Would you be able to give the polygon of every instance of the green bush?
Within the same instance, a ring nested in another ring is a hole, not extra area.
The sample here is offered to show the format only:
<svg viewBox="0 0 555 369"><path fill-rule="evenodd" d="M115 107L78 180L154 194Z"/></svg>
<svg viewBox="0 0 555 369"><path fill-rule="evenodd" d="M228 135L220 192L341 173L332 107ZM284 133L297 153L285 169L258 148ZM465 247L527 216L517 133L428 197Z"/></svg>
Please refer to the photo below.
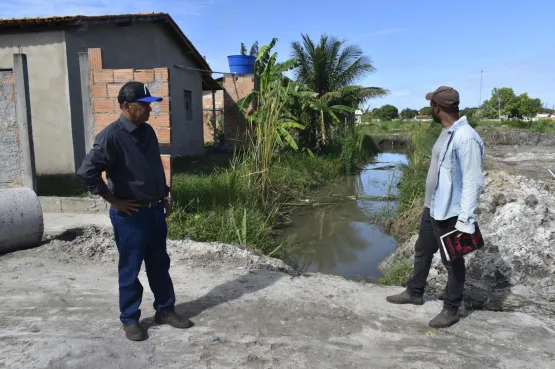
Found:
<svg viewBox="0 0 555 369"><path fill-rule="evenodd" d="M512 120L510 120L506 122L507 126L508 126L512 128L523 129L530 129L532 126L532 121Z"/></svg>
<svg viewBox="0 0 555 369"><path fill-rule="evenodd" d="M365 163L372 159L379 151L378 146L372 138L371 133L362 126L361 127L343 134L332 139L325 151L326 155L338 156L341 164L342 171L346 174L350 174L358 169L360 165Z"/></svg>

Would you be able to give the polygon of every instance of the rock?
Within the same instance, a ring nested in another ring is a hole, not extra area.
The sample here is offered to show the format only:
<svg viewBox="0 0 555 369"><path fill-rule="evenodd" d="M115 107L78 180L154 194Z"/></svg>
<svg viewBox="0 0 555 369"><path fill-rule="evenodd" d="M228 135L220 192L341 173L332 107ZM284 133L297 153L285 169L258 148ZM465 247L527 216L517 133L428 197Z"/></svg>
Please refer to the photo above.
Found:
<svg viewBox="0 0 555 369"><path fill-rule="evenodd" d="M492 200L489 204L489 208L488 209L490 213L495 213L498 207L505 206L508 202L504 194L502 193L496 193L498 194L494 195Z"/></svg>
<svg viewBox="0 0 555 369"><path fill-rule="evenodd" d="M529 195L525 200L525 204L529 206L530 207L534 208L538 203L539 202L536 196L532 195Z"/></svg>
<svg viewBox="0 0 555 369"><path fill-rule="evenodd" d="M555 280L552 273L555 268L555 243L553 239L555 235L555 212L550 206L555 203L555 196L543 189L543 184L526 178L491 172L489 177L495 177L487 187L478 208L486 207L488 211L482 211L477 217L486 244L483 248L466 257L467 273L464 301L464 306L470 309L479 309L528 312L549 315L555 313ZM437 253L434 258L428 279L427 294L438 298L443 295L447 280L447 273ZM400 245L396 252L381 264L382 270L394 262L413 262L415 235L405 243ZM495 211L490 210L495 207Z"/></svg>

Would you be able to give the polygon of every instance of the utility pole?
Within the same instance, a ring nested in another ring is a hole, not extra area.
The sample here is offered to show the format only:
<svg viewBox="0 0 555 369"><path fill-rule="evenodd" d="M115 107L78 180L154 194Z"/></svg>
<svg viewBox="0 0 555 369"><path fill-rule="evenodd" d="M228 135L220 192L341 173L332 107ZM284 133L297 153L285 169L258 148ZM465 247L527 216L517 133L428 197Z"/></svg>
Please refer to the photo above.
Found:
<svg viewBox="0 0 555 369"><path fill-rule="evenodd" d="M482 69L481 74L480 90L480 94L479 107L481 107L482 103L482 91L483 81L484 69Z"/></svg>

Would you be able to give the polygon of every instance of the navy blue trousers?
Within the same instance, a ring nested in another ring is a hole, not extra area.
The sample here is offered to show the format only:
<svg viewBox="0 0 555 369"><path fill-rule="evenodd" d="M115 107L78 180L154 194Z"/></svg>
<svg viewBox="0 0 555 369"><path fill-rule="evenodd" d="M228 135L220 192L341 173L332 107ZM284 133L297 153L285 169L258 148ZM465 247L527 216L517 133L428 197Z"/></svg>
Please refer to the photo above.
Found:
<svg viewBox="0 0 555 369"><path fill-rule="evenodd" d="M119 278L119 290L120 320L125 325L130 325L139 322L141 312L139 308L142 301L143 287L138 278L141 266L144 259L146 272L150 287L154 295L154 310L163 313L170 313L174 311L175 297L172 281L169 274L170 260L166 250L167 228L163 205L160 204L153 208L141 208L130 216L111 207L109 211L119 255L118 270Z"/></svg>

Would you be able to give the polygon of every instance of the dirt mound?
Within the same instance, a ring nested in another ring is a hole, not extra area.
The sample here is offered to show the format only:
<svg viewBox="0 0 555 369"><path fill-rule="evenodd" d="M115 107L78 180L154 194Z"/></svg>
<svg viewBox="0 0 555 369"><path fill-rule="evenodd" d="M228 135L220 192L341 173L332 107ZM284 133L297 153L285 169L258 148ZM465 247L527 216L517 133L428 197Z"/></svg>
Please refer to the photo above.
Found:
<svg viewBox="0 0 555 369"><path fill-rule="evenodd" d="M216 243L202 243L189 240L174 241L169 240L166 246L173 263L190 263L201 266L207 266L232 262L239 267L251 269L279 271L293 273L292 269L280 260L259 255L254 252L234 246ZM67 262L117 262L118 254L111 227L86 226L86 227L68 230L47 245L46 252L57 259ZM28 252L43 252L42 250L36 249Z"/></svg>
<svg viewBox="0 0 555 369"><path fill-rule="evenodd" d="M476 128L477 133L481 136L486 146L493 145L520 145L543 146L553 147L555 144L555 135L544 133L540 133L522 129L506 129L482 126Z"/></svg>

